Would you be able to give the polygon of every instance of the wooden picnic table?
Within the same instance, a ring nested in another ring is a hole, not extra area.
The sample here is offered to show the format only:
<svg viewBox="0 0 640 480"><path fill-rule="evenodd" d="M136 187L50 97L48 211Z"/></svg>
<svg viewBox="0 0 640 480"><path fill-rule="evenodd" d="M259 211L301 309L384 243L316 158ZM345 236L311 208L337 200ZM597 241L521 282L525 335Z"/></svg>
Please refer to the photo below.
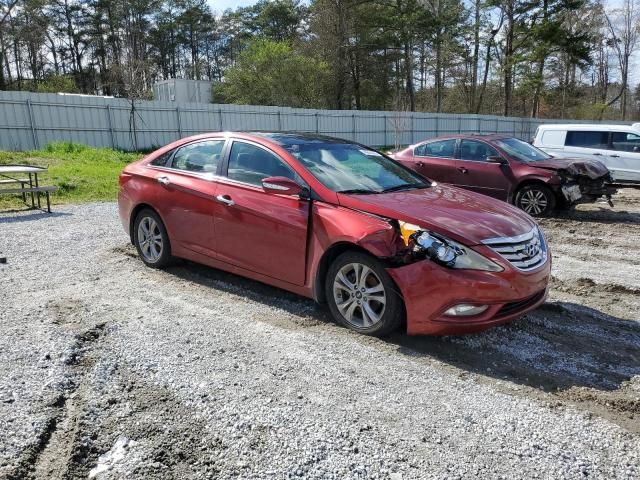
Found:
<svg viewBox="0 0 640 480"><path fill-rule="evenodd" d="M56 186L40 186L38 175L47 172L47 168L28 165L0 165L0 194L22 194L23 201L27 204L27 195L29 195L31 200L31 207L35 209L37 204L37 208L41 208L41 195L45 194L47 205L47 212L51 213L49 193L57 190ZM20 188L2 188L3 185L10 185L12 184L19 184Z"/></svg>

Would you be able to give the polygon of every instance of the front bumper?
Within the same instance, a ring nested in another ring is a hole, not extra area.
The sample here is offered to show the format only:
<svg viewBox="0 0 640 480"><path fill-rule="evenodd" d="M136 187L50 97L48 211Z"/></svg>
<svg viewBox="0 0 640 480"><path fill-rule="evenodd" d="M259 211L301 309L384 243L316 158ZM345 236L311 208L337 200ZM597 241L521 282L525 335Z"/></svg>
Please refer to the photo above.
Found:
<svg viewBox="0 0 640 480"><path fill-rule="evenodd" d="M418 261L412 264L387 270L399 288L405 304L407 323L407 334L412 335L451 335L471 333L481 331L496 325L508 322L541 305L546 300L551 267L550 254L548 260L537 269L527 272L519 271L503 260L499 262L506 270L499 272L488 272L473 270L455 270L443 267L428 260ZM444 312L453 306L462 303L489 305L488 309L480 315L469 317L457 317L445 316Z"/></svg>

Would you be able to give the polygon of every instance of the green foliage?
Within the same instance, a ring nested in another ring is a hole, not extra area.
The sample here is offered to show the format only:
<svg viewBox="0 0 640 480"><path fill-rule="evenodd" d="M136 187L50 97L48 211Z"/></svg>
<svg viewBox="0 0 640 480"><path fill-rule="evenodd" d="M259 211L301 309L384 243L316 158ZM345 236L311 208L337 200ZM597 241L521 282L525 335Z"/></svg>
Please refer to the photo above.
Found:
<svg viewBox="0 0 640 480"><path fill-rule="evenodd" d="M48 173L40 176L41 184L58 186L59 190L51 196L54 204L67 203L76 203L94 201L114 201L117 195L118 187L118 176L126 164L138 159L142 156L137 153L130 153L104 148L96 148L70 142L58 142L46 145L42 150L26 152L12 152L0 151L0 165L7 164L27 164L48 167ZM22 208L21 197L2 195L0 199L0 209L15 208Z"/></svg>
<svg viewBox="0 0 640 480"><path fill-rule="evenodd" d="M228 70L223 83L219 85L218 95L227 103L300 107L322 107L326 105L326 82L328 75L328 65L322 61L296 52L287 43L268 40L257 40L250 43L246 49L241 53L235 66Z"/></svg>
<svg viewBox="0 0 640 480"><path fill-rule="evenodd" d="M79 91L74 79L68 75L51 75L36 84L36 91L42 93L78 93Z"/></svg>

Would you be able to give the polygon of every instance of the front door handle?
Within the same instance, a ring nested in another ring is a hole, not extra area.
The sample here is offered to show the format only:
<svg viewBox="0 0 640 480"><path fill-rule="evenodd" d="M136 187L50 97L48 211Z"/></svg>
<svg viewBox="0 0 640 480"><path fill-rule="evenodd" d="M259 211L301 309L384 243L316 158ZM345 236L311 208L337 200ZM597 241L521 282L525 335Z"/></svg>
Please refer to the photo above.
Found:
<svg viewBox="0 0 640 480"><path fill-rule="evenodd" d="M602 156L602 153L593 153L594 156Z"/></svg>
<svg viewBox="0 0 640 480"><path fill-rule="evenodd" d="M164 186L168 186L170 183L170 182L169 178L165 176L162 176L157 178L157 182L162 185Z"/></svg>
<svg viewBox="0 0 640 480"><path fill-rule="evenodd" d="M610 157L615 158L620 158L620 155L613 154L615 155L610 155Z"/></svg>
<svg viewBox="0 0 640 480"><path fill-rule="evenodd" d="M218 201L228 206L233 206L235 203L231 198L229 195L218 195L216 198Z"/></svg>
<svg viewBox="0 0 640 480"><path fill-rule="evenodd" d="M420 161L418 161L417 163L416 161L416 166L418 167L422 167L424 166L424 162Z"/></svg>
<svg viewBox="0 0 640 480"><path fill-rule="evenodd" d="M465 174L469 171L464 167L458 167L458 169L461 173Z"/></svg>

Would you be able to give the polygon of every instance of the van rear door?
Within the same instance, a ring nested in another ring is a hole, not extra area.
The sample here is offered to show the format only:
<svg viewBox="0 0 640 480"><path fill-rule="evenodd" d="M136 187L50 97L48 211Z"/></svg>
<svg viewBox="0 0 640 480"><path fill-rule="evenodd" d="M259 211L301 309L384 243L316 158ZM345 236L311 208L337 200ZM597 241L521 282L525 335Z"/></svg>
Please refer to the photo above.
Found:
<svg viewBox="0 0 640 480"><path fill-rule="evenodd" d="M640 134L625 132L615 131L611 133L610 150L608 153L609 161L607 165L616 181L629 182L640 182Z"/></svg>

